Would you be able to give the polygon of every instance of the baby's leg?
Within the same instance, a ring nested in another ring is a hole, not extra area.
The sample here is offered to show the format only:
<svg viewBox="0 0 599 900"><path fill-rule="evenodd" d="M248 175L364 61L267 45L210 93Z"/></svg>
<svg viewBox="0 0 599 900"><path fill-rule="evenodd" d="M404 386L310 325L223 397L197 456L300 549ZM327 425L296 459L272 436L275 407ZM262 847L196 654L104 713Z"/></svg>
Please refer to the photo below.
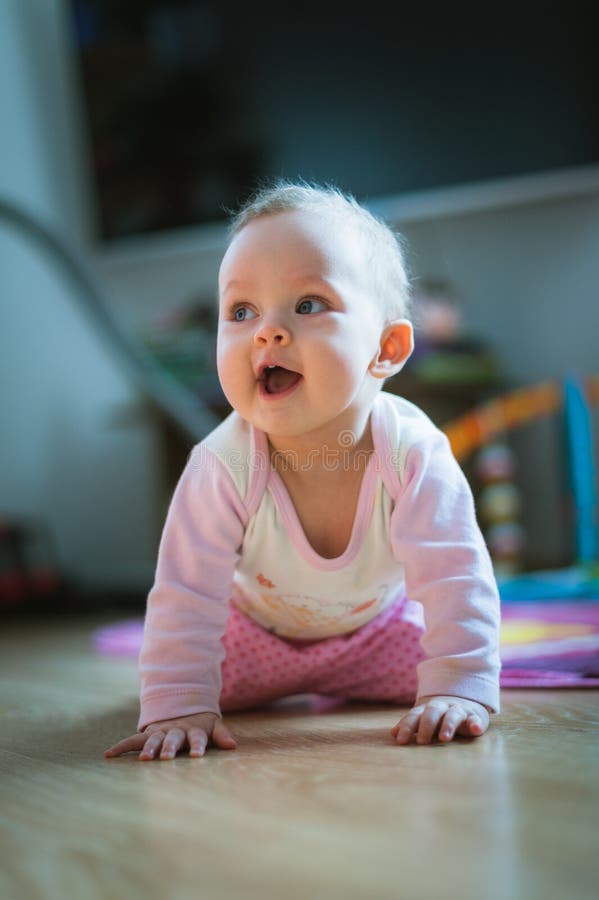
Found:
<svg viewBox="0 0 599 900"><path fill-rule="evenodd" d="M415 700L417 692L417 665L427 657L419 644L424 630L423 612L421 605L402 597L355 633L327 641L327 659L323 659L323 666L311 689L316 692L342 698L377 702L411 703Z"/></svg>
<svg viewBox="0 0 599 900"><path fill-rule="evenodd" d="M223 639L226 655L221 668L222 680L220 707L223 712L260 706L289 695L306 692L306 674L309 670L309 663L293 645L262 628L232 605L226 631Z"/></svg>

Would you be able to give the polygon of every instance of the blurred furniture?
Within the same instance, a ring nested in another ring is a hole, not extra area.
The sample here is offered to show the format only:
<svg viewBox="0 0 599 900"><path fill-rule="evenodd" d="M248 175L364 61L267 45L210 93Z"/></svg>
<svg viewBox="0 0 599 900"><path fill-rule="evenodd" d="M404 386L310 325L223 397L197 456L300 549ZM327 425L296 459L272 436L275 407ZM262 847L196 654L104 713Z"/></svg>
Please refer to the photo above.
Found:
<svg viewBox="0 0 599 900"><path fill-rule="evenodd" d="M51 601L55 600L63 584L57 568L51 536L43 523L30 520L0 518L0 611L34 608L38 610L48 608Z"/></svg>

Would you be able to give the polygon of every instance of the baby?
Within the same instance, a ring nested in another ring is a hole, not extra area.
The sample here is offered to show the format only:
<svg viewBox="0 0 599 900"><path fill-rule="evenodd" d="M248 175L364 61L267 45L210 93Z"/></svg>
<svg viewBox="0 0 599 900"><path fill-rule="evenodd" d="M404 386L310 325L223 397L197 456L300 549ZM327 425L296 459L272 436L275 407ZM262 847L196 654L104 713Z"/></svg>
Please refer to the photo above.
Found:
<svg viewBox="0 0 599 900"><path fill-rule="evenodd" d="M451 741L456 734L475 737L487 731L490 713L499 712L499 600L490 559L476 521L471 492L442 432L413 404L381 390L386 378L399 372L413 350L413 330L407 315L408 284L400 244L391 230L338 188L282 182L260 191L234 218L219 276L218 374L233 412L193 450L172 499L160 545L155 582L149 594L140 661L141 711L137 732L104 752L107 757L140 750L139 759L172 759L180 749L201 757L209 743L226 750L237 746L221 713L255 707L294 693L315 693L346 699L414 705L389 731L398 744Z"/></svg>

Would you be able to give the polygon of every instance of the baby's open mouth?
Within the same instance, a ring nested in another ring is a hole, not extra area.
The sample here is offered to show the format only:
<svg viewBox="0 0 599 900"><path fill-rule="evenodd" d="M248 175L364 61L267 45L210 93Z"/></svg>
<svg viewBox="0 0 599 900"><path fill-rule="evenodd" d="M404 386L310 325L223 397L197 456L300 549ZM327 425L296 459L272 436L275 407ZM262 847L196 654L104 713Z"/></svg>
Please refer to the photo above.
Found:
<svg viewBox="0 0 599 900"><path fill-rule="evenodd" d="M293 387L302 377L300 373L278 366L273 366L264 368L260 380L264 384L264 388L267 393L274 394L281 393Z"/></svg>

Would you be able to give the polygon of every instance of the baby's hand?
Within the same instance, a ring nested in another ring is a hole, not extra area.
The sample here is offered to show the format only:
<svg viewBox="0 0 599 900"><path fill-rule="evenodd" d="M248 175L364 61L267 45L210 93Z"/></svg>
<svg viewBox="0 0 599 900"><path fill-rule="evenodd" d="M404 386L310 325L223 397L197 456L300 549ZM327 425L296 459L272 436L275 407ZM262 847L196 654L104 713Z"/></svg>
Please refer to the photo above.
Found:
<svg viewBox="0 0 599 900"><path fill-rule="evenodd" d="M151 723L144 730L122 740L104 752L105 757L118 756L127 752L141 750L139 760L152 760L160 750L160 760L173 759L179 749L189 747L189 756L200 757L204 755L206 747L209 741L222 749L235 749L236 742L221 719L214 714L206 712L165 721Z"/></svg>
<svg viewBox="0 0 599 900"><path fill-rule="evenodd" d="M399 744L408 744L414 737L418 744L429 744L437 733L441 742L450 742L456 734L472 737L478 737L486 731L489 725L489 714L486 707L474 701L453 696L432 696L419 698L417 705L408 713L390 731Z"/></svg>

